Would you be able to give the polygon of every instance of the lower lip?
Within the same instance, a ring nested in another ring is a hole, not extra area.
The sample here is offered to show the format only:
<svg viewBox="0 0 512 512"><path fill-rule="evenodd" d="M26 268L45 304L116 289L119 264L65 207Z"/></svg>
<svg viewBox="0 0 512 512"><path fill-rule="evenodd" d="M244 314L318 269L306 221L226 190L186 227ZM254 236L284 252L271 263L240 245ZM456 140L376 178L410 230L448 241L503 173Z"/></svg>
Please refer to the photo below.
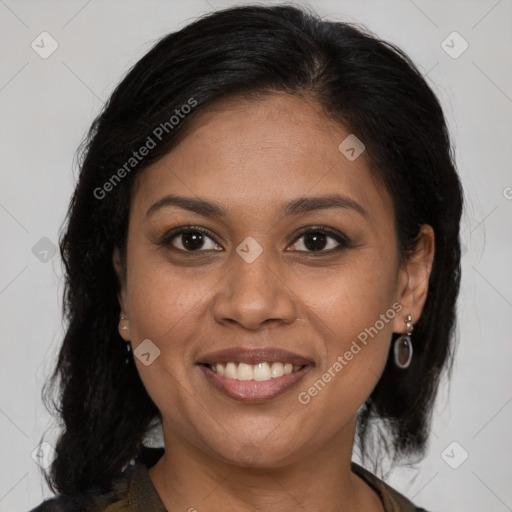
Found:
<svg viewBox="0 0 512 512"><path fill-rule="evenodd" d="M199 366L209 383L229 397L235 400L252 403L263 402L275 398L291 388L300 381L312 366L308 365L295 372L271 379L267 381L257 381L253 380L243 381L221 376L206 365L201 364Z"/></svg>

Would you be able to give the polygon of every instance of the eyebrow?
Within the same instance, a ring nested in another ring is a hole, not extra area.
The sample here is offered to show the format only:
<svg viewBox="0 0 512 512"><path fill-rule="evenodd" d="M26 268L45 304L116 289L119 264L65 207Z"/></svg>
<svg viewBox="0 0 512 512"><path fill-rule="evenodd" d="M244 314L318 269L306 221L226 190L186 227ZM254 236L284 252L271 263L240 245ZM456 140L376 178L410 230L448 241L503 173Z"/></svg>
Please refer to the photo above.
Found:
<svg viewBox="0 0 512 512"><path fill-rule="evenodd" d="M312 211L333 208L337 208L352 209L367 219L369 218L368 212L358 203L351 198L337 194L314 197L302 197L294 200L286 204L281 207L281 217L298 215ZM147 218L162 208L175 206L207 217L224 218L225 212L219 203L196 198L180 196L171 194L163 197L149 208L146 214Z"/></svg>

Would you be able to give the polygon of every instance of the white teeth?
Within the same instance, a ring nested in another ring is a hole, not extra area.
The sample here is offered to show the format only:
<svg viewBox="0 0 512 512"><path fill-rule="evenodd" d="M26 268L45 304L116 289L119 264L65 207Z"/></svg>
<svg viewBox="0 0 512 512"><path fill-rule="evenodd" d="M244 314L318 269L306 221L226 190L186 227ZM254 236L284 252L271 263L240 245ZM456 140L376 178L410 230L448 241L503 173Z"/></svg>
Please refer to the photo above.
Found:
<svg viewBox="0 0 512 512"><path fill-rule="evenodd" d="M299 370L302 366L294 366L290 363L273 362L271 363L263 362L253 365L242 363L229 362L211 365L211 369L216 372L221 376L233 379L245 381L249 380L262 381L267 381Z"/></svg>
<svg viewBox="0 0 512 512"><path fill-rule="evenodd" d="M264 362L260 363L254 367L254 380L259 381L266 381L271 379L271 371L269 366L268 363Z"/></svg>
<svg viewBox="0 0 512 512"><path fill-rule="evenodd" d="M244 363L240 363L238 367L238 379L241 380L253 380L254 375L253 366Z"/></svg>
<svg viewBox="0 0 512 512"><path fill-rule="evenodd" d="M271 368L271 375L273 378L278 377L284 375L284 366L283 364L278 362L273 362Z"/></svg>
<svg viewBox="0 0 512 512"><path fill-rule="evenodd" d="M236 379L238 379L238 371L237 366L234 362L230 362L226 364L225 371L225 376L229 378Z"/></svg>

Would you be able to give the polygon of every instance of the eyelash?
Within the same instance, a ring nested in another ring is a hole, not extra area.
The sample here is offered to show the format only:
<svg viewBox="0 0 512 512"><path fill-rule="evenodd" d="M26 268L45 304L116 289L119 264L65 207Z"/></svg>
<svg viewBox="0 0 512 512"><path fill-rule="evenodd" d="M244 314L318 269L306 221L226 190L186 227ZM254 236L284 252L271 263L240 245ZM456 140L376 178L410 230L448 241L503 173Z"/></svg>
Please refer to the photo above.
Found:
<svg viewBox="0 0 512 512"><path fill-rule="evenodd" d="M299 233L295 237L292 245L305 235L309 233L320 233L334 239L339 245L333 249L314 251L301 250L297 252L310 254L314 256L330 255L344 249L356 247L344 234L325 226L321 225L306 227ZM158 243L159 246L167 247L173 250L183 253L199 253L208 251L199 249L195 251L185 250L174 247L171 243L174 239L181 235L194 233L198 232L209 237L218 245L215 239L215 235L207 229L199 226L189 225L191 226L183 226L172 230L164 235Z"/></svg>

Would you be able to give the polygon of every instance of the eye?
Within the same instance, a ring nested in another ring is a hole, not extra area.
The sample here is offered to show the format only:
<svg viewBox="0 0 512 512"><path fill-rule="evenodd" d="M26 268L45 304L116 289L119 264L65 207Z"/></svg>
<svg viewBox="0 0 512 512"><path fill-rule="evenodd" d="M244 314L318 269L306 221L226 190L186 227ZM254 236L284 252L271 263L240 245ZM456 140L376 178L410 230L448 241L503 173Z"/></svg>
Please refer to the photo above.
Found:
<svg viewBox="0 0 512 512"><path fill-rule="evenodd" d="M197 252L202 249L205 250L223 250L212 238L209 231L203 228L196 226L189 226L184 228L180 228L165 235L160 244L166 246L171 245L178 250L189 252Z"/></svg>
<svg viewBox="0 0 512 512"><path fill-rule="evenodd" d="M291 247L292 251L315 253L331 253L346 248L353 247L350 241L344 234L325 226L316 226L306 228L295 238L295 242ZM206 229L199 226L186 226L175 229L166 234L158 244L166 247L170 246L178 251L185 252L204 252L209 250L222 251L223 249L215 242L213 233ZM303 237L305 241L300 241Z"/></svg>
<svg viewBox="0 0 512 512"><path fill-rule="evenodd" d="M351 246L350 242L345 235L328 227L322 226L316 226L314 227L310 227L300 233L292 247L301 252L314 252L329 253L346 248ZM304 241L300 241L303 237Z"/></svg>

